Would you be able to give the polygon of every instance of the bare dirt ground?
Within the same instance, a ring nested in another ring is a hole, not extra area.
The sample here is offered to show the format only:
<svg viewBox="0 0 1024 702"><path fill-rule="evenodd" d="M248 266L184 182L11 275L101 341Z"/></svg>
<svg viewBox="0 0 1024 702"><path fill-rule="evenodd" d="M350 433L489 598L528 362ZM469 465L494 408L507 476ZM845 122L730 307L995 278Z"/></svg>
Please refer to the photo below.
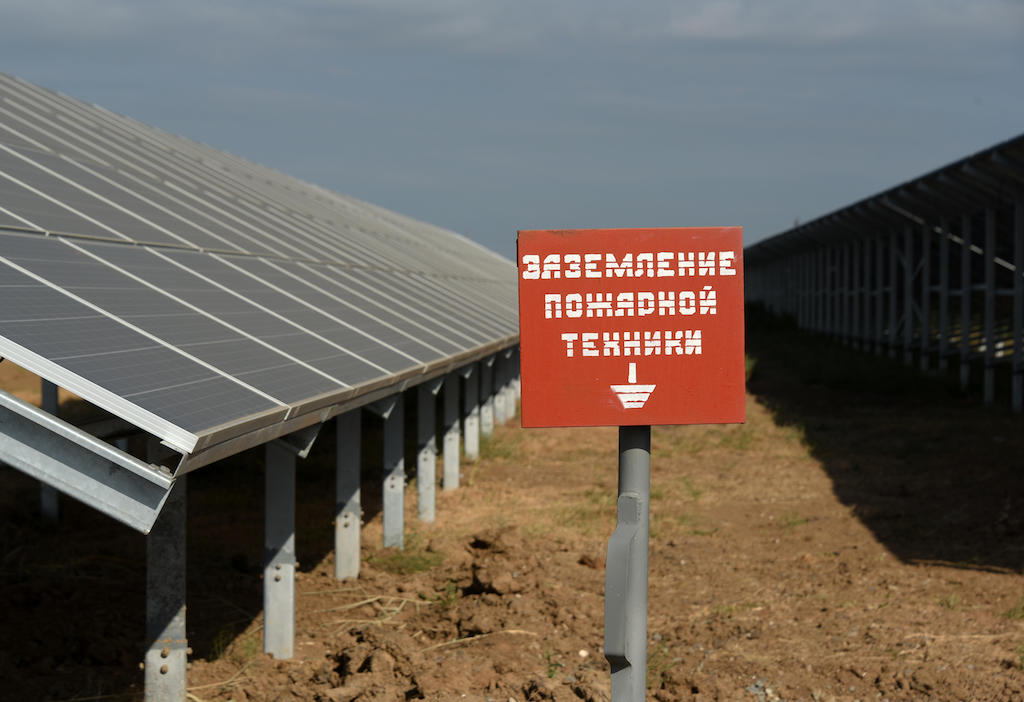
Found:
<svg viewBox="0 0 1024 702"><path fill-rule="evenodd" d="M960 397L941 380L916 375L890 363L775 328L752 333L748 353L756 362L749 384L747 425L654 428L648 682L651 700L1024 700L1024 436L1020 417ZM261 654L262 465L258 452L193 475L189 488L189 627L193 649L189 699L195 702L258 700L384 701L397 700L608 700L608 673L602 656L604 549L615 520L616 434L614 429L521 430L509 424L485 444L483 460L465 467L459 491L439 494L436 524L416 523L413 488L408 491L406 551L382 551L373 470L366 467L363 574L358 581L334 582L330 550L333 486L328 456L315 456L299 469L297 656L280 662ZM13 470L2 469L0 481L0 698L14 700L138 699L144 628L144 538L66 499L61 524L50 528L37 519L37 486Z"/></svg>

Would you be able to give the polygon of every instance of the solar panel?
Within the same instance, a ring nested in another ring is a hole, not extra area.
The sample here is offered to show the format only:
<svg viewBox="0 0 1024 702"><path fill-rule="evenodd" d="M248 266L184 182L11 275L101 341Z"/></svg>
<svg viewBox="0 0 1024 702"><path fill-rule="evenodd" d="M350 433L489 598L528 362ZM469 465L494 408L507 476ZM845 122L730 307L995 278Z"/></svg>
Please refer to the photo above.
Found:
<svg viewBox="0 0 1024 702"><path fill-rule="evenodd" d="M415 378L516 343L515 265L459 235L329 191L0 73L0 327L0 354L151 432L184 453L408 379Z"/></svg>

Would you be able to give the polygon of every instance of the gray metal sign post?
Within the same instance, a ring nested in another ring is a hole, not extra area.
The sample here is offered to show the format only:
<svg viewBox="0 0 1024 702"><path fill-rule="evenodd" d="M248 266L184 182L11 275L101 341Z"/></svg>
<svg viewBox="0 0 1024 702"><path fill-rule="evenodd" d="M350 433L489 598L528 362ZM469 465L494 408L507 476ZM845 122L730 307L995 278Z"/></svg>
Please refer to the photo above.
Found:
<svg viewBox="0 0 1024 702"><path fill-rule="evenodd" d="M608 543L606 567L605 614L605 656L611 666L612 702L643 702L646 697L646 668L650 477L650 426L620 426L619 431L619 447L617 525Z"/></svg>

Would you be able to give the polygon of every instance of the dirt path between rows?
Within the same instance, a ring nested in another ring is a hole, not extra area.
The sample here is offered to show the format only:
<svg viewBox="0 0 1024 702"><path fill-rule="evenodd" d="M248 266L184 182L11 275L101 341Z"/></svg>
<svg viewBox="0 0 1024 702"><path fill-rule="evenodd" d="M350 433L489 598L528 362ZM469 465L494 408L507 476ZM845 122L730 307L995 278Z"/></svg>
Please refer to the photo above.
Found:
<svg viewBox="0 0 1024 702"><path fill-rule="evenodd" d="M754 366L745 425L654 428L648 682L651 700L1024 700L1024 492L1024 438L1020 418L958 397L937 381L831 346L794 353L790 334L764 333L750 343ZM510 424L485 443L483 461L464 467L462 488L439 496L435 525L417 524L413 488L408 493L406 551L380 550L380 518L369 500L363 540L363 574L358 581L334 582L330 549L332 479L317 457L299 470L299 559L296 658L278 662L260 653L261 466L257 455L193 477L190 486L189 623L194 650L189 698L195 702L258 700L388 701L397 700L608 700L608 670L602 655L604 549L615 520L616 434L614 429L521 430ZM32 482L4 468L0 494L0 699L130 699L139 695L143 600L142 539L94 513L67 503L62 524L53 530L38 523Z"/></svg>

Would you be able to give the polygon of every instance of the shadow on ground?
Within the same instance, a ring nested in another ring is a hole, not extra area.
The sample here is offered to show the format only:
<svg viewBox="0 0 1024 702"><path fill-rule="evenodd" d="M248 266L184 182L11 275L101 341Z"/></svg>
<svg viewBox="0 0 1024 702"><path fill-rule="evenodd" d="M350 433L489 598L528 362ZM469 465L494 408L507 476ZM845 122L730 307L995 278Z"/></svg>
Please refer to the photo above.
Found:
<svg viewBox="0 0 1024 702"><path fill-rule="evenodd" d="M142 674L138 667L145 645L145 536L82 504L62 496L60 520L54 524L40 518L38 481L0 464L0 635L0 700L141 700ZM187 561L188 639L196 658L214 660L261 616L264 525L264 452L261 446L190 474L188 488ZM307 459L296 463L296 547L299 571L308 572L332 554L335 486L335 423L327 422ZM363 520L370 521L381 511L382 421L364 410L361 448ZM415 491L415 389L405 396L407 491ZM61 408L64 418L93 419L94 410L77 400ZM132 439L131 452L141 456L146 442ZM378 548L364 539L364 556Z"/></svg>
<svg viewBox="0 0 1024 702"><path fill-rule="evenodd" d="M853 349L819 336L797 331L791 323L748 308L747 352L754 365L747 388L773 413L776 423L802 432L805 443L831 477L835 493L894 555L906 562L940 562L959 567L1018 572L1024 569L1024 419L1004 406L983 407L976 393L963 394L949 373L924 374L889 359Z"/></svg>

